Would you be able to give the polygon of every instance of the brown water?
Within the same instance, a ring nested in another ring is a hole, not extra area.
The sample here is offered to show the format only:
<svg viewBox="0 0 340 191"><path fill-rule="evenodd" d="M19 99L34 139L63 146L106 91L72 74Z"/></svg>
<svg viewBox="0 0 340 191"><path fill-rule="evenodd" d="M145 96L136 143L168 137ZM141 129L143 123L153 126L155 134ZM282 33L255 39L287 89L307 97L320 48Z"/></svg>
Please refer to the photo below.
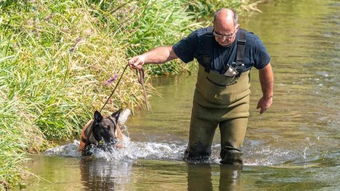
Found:
<svg viewBox="0 0 340 191"><path fill-rule="evenodd" d="M340 0L278 0L267 2L259 7L264 13L252 15L250 19L242 18L241 26L260 35L272 57L272 63L275 74L275 92L274 103L268 112L260 116L255 108L261 93L256 69L252 71L252 86L251 115L244 148L245 165L242 170L218 165L219 141L218 131L214 141L212 161L208 164L188 164L181 161L187 141L189 123L195 79L195 75L156 79L152 82L161 96L151 98L152 111L138 114L129 120L128 124L131 140L129 149L114 154L99 153L95 159L81 159L74 154L76 144L71 144L69 153L53 151L57 156L33 156L29 166L33 173L41 177L40 181L32 180L26 190L171 190L319 190L340 190L340 81L340 4Z"/></svg>

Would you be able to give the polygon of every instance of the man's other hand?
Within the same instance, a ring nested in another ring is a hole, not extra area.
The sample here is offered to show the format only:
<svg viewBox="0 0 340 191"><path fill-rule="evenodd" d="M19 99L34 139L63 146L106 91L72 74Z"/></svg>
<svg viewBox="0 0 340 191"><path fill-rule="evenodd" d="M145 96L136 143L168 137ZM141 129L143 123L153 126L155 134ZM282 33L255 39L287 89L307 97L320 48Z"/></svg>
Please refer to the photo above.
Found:
<svg viewBox="0 0 340 191"><path fill-rule="evenodd" d="M260 114L264 113L272 104L273 101L272 96L270 97L262 97L259 101L257 105L257 109L260 109Z"/></svg>

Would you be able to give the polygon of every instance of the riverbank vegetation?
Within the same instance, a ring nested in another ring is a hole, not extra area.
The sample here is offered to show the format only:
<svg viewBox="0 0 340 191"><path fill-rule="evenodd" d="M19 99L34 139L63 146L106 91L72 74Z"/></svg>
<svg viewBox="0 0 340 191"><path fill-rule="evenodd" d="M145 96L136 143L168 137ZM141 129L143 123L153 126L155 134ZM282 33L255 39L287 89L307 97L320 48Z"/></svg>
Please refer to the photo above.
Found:
<svg viewBox="0 0 340 191"><path fill-rule="evenodd" d="M206 24L199 19L210 16L217 7L232 7L239 9L250 2L239 0L234 0L223 3L217 0L204 1L200 0L189 1L185 0L159 1L153 0L119 0L115 1L81 0L72 1L68 0L53 1L37 0L18 1L14 0L0 0L0 135L0 190L18 184L27 172L22 168L22 164L26 159L24 155L27 152L38 152L58 141L71 139L79 134L82 125L91 118L94 110L99 110L109 95L115 83L104 83L107 79L111 78L116 74L121 74L128 58L146 51L155 46L172 44L191 31ZM127 70L120 85L104 111L112 111L120 107L141 108L143 101L142 90L133 71ZM175 63L148 67L148 74L153 75L174 74L188 69L186 65Z"/></svg>

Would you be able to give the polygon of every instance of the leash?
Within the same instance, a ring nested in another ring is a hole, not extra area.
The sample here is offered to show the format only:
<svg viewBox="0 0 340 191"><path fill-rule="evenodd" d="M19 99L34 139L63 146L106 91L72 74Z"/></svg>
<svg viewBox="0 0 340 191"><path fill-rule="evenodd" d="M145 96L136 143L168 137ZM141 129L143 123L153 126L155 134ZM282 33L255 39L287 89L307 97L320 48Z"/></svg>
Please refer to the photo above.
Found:
<svg viewBox="0 0 340 191"><path fill-rule="evenodd" d="M101 112L103 109L107 104L109 100L112 96L117 88L126 70L129 65L130 64L127 64L124 69L117 83L116 84L116 85L112 91L110 95L107 99L103 106L102 107L99 112Z"/></svg>
<svg viewBox="0 0 340 191"><path fill-rule="evenodd" d="M144 70L143 68L141 69L136 69L136 74L138 78L138 82L142 85L143 91L144 99L146 106L147 110L150 111L151 107L148 101L147 96L146 89L144 83L144 78L145 78L144 74Z"/></svg>
<svg viewBox="0 0 340 191"><path fill-rule="evenodd" d="M141 69L136 69L136 74L138 78L138 82L142 85L144 97L144 101L145 101L148 112L150 110L150 106L147 99L147 95L144 83L144 70L143 68ZM109 100L112 96L117 88L126 70L129 65L128 63L124 68L124 69L120 77L115 86L110 95L107 99L102 107L99 112L101 112L103 109L107 104Z"/></svg>

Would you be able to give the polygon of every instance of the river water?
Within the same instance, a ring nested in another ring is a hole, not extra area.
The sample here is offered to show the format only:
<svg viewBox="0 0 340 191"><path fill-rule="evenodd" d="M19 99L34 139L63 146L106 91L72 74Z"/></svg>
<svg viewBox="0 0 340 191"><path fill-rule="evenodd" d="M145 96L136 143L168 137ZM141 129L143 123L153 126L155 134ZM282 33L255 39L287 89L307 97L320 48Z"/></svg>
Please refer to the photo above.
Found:
<svg viewBox="0 0 340 191"><path fill-rule="evenodd" d="M218 165L219 146L219 133L217 132L214 140L212 160L206 164L188 164L182 161L183 153L186 147L193 92L196 75L183 75L174 77L154 79L152 82L159 94L151 98L152 111L137 114L127 121L131 140L127 141L128 147L115 153L97 153L93 159L80 158L76 151L77 141L51 150L44 155L32 156L32 161L28 163L29 169L38 176L29 182L25 190L177 190L320 190L340 190L340 74L340 0L275 0L259 5L263 13L257 13L248 18L241 18L241 27L253 32L261 37L272 57L272 64L275 75L275 93L273 106L261 116L256 109L257 102L261 95L257 71L252 70L251 116L243 150L245 164L242 170L227 166Z"/></svg>

